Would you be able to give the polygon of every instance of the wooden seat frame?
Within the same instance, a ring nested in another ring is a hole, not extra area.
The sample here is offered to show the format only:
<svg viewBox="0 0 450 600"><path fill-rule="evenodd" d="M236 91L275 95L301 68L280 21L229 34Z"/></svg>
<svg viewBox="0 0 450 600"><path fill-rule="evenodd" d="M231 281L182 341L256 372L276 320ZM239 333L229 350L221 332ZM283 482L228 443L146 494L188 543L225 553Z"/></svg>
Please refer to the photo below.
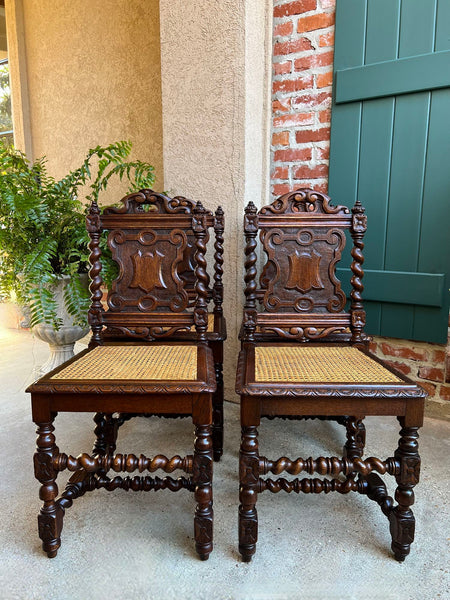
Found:
<svg viewBox="0 0 450 600"><path fill-rule="evenodd" d="M207 212L205 218L208 235L205 242L209 242L209 229L214 228L214 255L213 276L214 282L211 289L209 276L207 273L207 302L213 301L213 327L207 329L206 338L213 354L217 388L213 396L213 455L215 462L219 461L223 453L223 411L224 393L223 370L223 345L227 337L226 322L223 312L223 263L225 219L223 210L220 205L213 215ZM126 196L121 201L125 207L135 205L137 210L144 205L150 207L148 218L150 224L152 216L164 214L176 219L178 214L192 214L196 204L191 200L182 196L170 197L150 189L143 189L138 192ZM121 425L132 418L138 416L144 417L149 415L133 413L121 413L113 415L98 414L95 418L97 439L96 447L100 449L104 443L103 438L107 435L106 430L113 432L115 437ZM127 331L126 335L131 335L147 341L163 339L169 335L174 340L196 340L196 332L179 329L175 332L159 323L158 327L142 327L137 331ZM189 236L182 267L180 269L180 276L185 282L191 305L196 296L195 288L194 257L196 249L193 236ZM123 338L123 331L113 327L108 327L103 335L105 339L117 340ZM171 417L182 417L188 415L171 415Z"/></svg>
<svg viewBox="0 0 450 600"><path fill-rule="evenodd" d="M212 549L213 512L212 507L212 397L216 389L214 359L207 341L207 311L208 281L206 258L207 223L213 217L198 202L191 214L177 210L180 200L174 199L171 205L175 214L152 215L142 207L150 202L143 193L127 198L122 208L108 208L101 214L97 203L93 203L87 217L87 227L90 237L91 286L92 304L89 313L92 336L89 348L30 386L33 420L37 426L37 449L34 457L35 475L41 484L40 498L44 502L37 520L44 550L50 558L57 555L65 511L75 499L94 489L104 488L109 491L119 488L136 491L187 489L193 493L197 503L194 520L195 546L201 559L207 559ZM197 374L194 380L125 379L85 378L71 379L54 377L69 365L82 360L100 346L131 346L194 346L196 353ZM166 416L192 416L195 432L193 455L168 457L159 454L151 458L129 454L114 454L118 422L107 418L115 413ZM59 411L96 413L97 439L92 455L84 453L75 457L60 452L55 440L53 421ZM121 270L108 297L109 310L105 311L102 305L102 290L100 237L104 230L109 231L108 244ZM189 293L177 270L191 241L195 247L194 266L195 273L193 311L189 311ZM147 342L136 334L143 330L161 327L161 323L175 333L188 330L195 326L196 336L189 341L171 341L168 334L164 340ZM109 470L126 473L163 470L166 474L180 469L188 475L179 478L140 476L110 477ZM64 470L74 472L62 494L58 496L57 475ZM120 330L125 339L114 339L114 329Z"/></svg>
<svg viewBox="0 0 450 600"><path fill-rule="evenodd" d="M318 493L358 491L378 503L389 520L394 556L399 562L405 559L414 538L413 489L419 480L418 428L423 424L425 391L412 381L384 364L367 350L367 337L364 333L365 315L362 301L363 255L363 237L367 227L364 210L358 200L351 212L345 206L333 206L328 196L309 189L300 189L282 196L258 212L252 202L245 209L245 298L242 347L238 361L236 392L241 396L241 412L239 550L244 561L250 561L256 549L258 530L256 503L258 495L264 491ZM258 381L255 375L255 347L280 345L273 339L274 334L285 344L342 347L353 346L399 379L394 383L280 382ZM317 415L338 419L348 427L343 458L328 457L271 460L259 454L258 433L261 418L311 418ZM395 415L401 426L399 443L394 455L384 460L373 457L363 460L364 438L363 418L369 415ZM344 311L346 300L335 272L345 241L345 230L349 230L353 241L350 305L348 313ZM280 474L285 471L294 476L302 473L331 475L332 479L306 478L289 480L280 478L274 480L260 477L268 473ZM257 234L268 258L261 275L262 287L257 286ZM387 473L396 477L396 506L379 475ZM258 298L263 301L263 310L257 310Z"/></svg>

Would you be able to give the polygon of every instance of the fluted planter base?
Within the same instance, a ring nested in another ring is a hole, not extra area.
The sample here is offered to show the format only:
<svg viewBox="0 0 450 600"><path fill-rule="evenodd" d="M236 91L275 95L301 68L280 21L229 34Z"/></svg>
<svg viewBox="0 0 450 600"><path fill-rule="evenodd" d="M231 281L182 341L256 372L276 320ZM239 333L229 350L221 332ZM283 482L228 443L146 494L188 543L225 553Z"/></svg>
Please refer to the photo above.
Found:
<svg viewBox="0 0 450 600"><path fill-rule="evenodd" d="M34 377L39 378L59 366L67 360L74 356L74 350L75 342L82 338L88 333L89 329L85 330L81 333L74 342L66 344L55 344L49 343L49 348L50 354L48 359L42 366L38 367L34 370ZM40 339L42 339L38 333L33 329L36 336Z"/></svg>
<svg viewBox="0 0 450 600"><path fill-rule="evenodd" d="M74 356L74 344L88 334L90 327L81 327L72 323L72 318L66 311L63 300L63 288L66 278L63 278L59 284L55 287L55 297L58 303L58 317L62 320L63 324L58 331L53 326L46 323L36 325L32 330L36 337L49 344L50 356L46 362L35 370L35 376L40 377L59 366L64 362ZM84 278L87 286L87 277Z"/></svg>

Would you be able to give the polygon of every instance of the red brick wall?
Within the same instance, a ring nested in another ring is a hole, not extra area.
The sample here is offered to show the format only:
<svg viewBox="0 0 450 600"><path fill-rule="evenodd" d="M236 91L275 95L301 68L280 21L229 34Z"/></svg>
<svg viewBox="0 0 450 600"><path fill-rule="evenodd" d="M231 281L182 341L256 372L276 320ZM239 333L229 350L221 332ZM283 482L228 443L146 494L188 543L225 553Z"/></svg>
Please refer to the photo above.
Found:
<svg viewBox="0 0 450 600"><path fill-rule="evenodd" d="M430 400L450 401L450 346L420 342L387 338L375 337L370 349L393 366L416 381L425 388L429 395Z"/></svg>
<svg viewBox="0 0 450 600"><path fill-rule="evenodd" d="M331 107L335 0L274 0L272 107L271 184L272 193L275 197L298 187L310 187L327 192ZM439 401L450 401L450 346L376 337L371 347L374 352L407 375L416 380L428 391L430 398Z"/></svg>
<svg viewBox="0 0 450 600"><path fill-rule="evenodd" d="M274 0L273 86L272 149L272 193L277 196L298 187L312 187L321 191L327 191L333 56L335 0Z"/></svg>

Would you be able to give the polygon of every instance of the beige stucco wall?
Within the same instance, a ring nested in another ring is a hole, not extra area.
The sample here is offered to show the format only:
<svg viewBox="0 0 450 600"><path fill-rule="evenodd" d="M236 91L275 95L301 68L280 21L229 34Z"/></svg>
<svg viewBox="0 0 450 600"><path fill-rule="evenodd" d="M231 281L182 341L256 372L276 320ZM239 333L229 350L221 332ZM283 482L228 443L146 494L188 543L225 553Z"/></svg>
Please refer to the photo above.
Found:
<svg viewBox="0 0 450 600"><path fill-rule="evenodd" d="M159 27L159 0L80 0L74 3L63 0L9 0L7 10L8 39L24 35L24 42L18 39L18 51L11 57L12 65L14 119L20 120L19 90L13 86L20 81L19 66L27 73L29 116L25 115L25 128L30 127L31 149L34 158L46 154L51 173L58 178L77 165L90 147L107 144L122 139L133 141L133 157L155 165L157 180L156 187L163 188L161 89ZM19 145L24 143L18 135Z"/></svg>
<svg viewBox="0 0 450 600"><path fill-rule="evenodd" d="M226 0L219 2L208 0L160 0L164 151L164 177L166 189L175 194L182 194L200 202L213 211L220 203L224 209L226 219L224 277L225 298L224 307L229 336L225 346L225 367L224 372L227 400L237 400L234 391L235 369L239 345L237 337L242 317L243 283L243 238L242 227L244 206L251 199L258 205L266 200L268 179L269 85L272 0Z"/></svg>

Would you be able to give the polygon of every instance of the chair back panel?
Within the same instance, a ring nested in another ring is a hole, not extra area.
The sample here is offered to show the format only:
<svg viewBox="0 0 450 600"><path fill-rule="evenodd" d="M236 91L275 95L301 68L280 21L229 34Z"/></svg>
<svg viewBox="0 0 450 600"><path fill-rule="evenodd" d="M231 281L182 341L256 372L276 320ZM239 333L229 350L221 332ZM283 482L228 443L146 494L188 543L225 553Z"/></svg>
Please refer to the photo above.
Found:
<svg viewBox="0 0 450 600"><path fill-rule="evenodd" d="M91 279L92 304L89 316L96 344L103 338L124 337L151 339L187 330L195 324L206 331L207 323L208 276L206 272L205 250L208 236L207 227L214 224L212 213L182 197L171 199L161 194L156 194L149 189L123 197L121 207L106 207L102 215L94 202L87 219L87 224L91 239ZM107 243L113 259L118 265L119 273L108 291L106 311L101 305L100 289L102 285L99 238L102 232L107 232ZM184 274L186 269L190 270L189 275Z"/></svg>
<svg viewBox="0 0 450 600"><path fill-rule="evenodd" d="M189 299L185 283L180 275L180 269L188 244L188 232L191 224L186 223L186 228L141 227L136 228L122 222L120 229L113 229L108 236L108 243L113 259L119 266L119 275L113 282L108 294L107 302L109 310L116 311L133 312L137 311L146 312L163 311L182 312L188 307ZM156 225L154 217L150 224Z"/></svg>
<svg viewBox="0 0 450 600"><path fill-rule="evenodd" d="M274 227L263 230L260 235L262 246L267 258L260 277L262 297L261 301L266 312L288 312L309 313L340 312L345 308L346 299L335 273L335 265L340 259L342 250L345 244L345 234L342 229L323 227L288 227L282 228Z"/></svg>
<svg viewBox="0 0 450 600"><path fill-rule="evenodd" d="M119 208L113 207L109 207L104 214L129 214L140 215L143 213L150 213L150 219L160 215L171 215L171 222L178 216L192 214L195 204L192 200L179 196L172 198L149 189L144 189L136 193L130 194L122 199L123 206ZM181 280L186 284L185 289L189 296L191 306L193 305L195 281L194 269L195 265L194 255L196 250L195 245L195 239L192 231L187 233L187 244L181 260L177 262L177 274ZM213 227L214 223L212 214L208 212L206 217L207 221L207 228ZM207 235L206 242L209 242L209 233L207 229Z"/></svg>
<svg viewBox="0 0 450 600"><path fill-rule="evenodd" d="M327 195L308 189L300 189L284 195L259 211L252 205L247 208L244 224L246 239L246 304L244 314L244 329L251 338L257 326L262 333L269 333L300 340L325 338L330 335L340 335L348 337L348 328L352 326L352 309L363 307L353 301L350 312L345 311L347 298L336 275L336 266L340 260L346 240L345 231L349 229L354 240L356 235L355 224L363 221L359 209L351 211L345 206L333 206ZM255 283L257 272L256 238L258 233L265 260L259 279L259 288ZM352 284L356 289L361 282L355 278L356 271L362 274L362 253L351 264L353 273ZM352 291L352 300L356 300L360 290ZM355 259L355 246L351 254ZM257 301L262 306L257 310Z"/></svg>

